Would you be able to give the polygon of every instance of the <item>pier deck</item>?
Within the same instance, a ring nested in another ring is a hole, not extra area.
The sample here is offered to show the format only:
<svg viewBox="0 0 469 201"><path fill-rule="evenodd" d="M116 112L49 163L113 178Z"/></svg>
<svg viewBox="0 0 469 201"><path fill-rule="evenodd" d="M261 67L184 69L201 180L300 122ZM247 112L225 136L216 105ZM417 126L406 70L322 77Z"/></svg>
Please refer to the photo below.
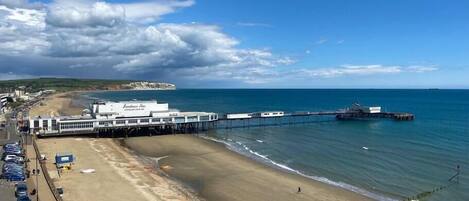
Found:
<svg viewBox="0 0 469 201"><path fill-rule="evenodd" d="M212 129L223 128L234 128L294 124L325 120L345 120L390 119L400 121L407 121L414 120L414 115L409 113L393 112L382 112L380 107L365 107L355 104L350 108L343 109L332 111L302 112L294 112L288 113L281 111L271 111L244 113L227 114L221 115L215 113L199 112L183 112L171 113L166 116L146 116L124 117L110 118L106 116L105 118L97 118L97 115L91 116L65 117L40 117L29 119L30 133L40 136L90 135L113 137L114 136L131 136L143 134L152 135L180 133L195 133ZM112 113L100 113L107 115Z"/></svg>

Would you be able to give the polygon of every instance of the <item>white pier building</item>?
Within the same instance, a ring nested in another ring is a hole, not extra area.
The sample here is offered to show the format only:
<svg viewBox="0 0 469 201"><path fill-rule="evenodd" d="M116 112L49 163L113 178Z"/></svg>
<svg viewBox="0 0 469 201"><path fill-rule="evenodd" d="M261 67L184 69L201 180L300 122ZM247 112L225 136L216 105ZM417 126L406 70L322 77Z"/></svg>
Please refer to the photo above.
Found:
<svg viewBox="0 0 469 201"><path fill-rule="evenodd" d="M219 119L217 113L203 112L182 112L170 109L167 103L159 103L156 101L133 101L111 102L100 102L91 103L90 109L85 109L84 115L78 116L67 116L47 117L43 116L33 117L29 119L29 125L30 133L45 136L75 134L97 133L104 130L109 130L122 128L127 129L147 127L160 128L165 128L170 127L173 129L187 126L192 127L209 122L213 122Z"/></svg>

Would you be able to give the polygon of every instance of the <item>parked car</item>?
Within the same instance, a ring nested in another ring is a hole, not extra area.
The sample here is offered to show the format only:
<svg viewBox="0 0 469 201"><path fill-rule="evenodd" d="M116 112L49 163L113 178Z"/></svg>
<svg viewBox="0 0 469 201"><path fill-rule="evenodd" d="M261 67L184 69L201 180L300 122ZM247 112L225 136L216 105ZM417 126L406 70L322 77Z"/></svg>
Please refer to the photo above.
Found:
<svg viewBox="0 0 469 201"><path fill-rule="evenodd" d="M9 168L14 168L12 167L19 168L23 168L23 167L22 165L11 162L6 162L2 165L2 169Z"/></svg>
<svg viewBox="0 0 469 201"><path fill-rule="evenodd" d="M9 162L17 158L17 156L15 155L6 155L4 159L2 159L6 162Z"/></svg>
<svg viewBox="0 0 469 201"><path fill-rule="evenodd" d="M23 164L24 160L23 157L18 156L14 155L6 155L4 161L6 162L10 162L18 164Z"/></svg>
<svg viewBox="0 0 469 201"><path fill-rule="evenodd" d="M2 171L2 174L7 176L8 175L24 175L24 173L23 169L9 169Z"/></svg>
<svg viewBox="0 0 469 201"><path fill-rule="evenodd" d="M24 172L24 167L15 163L7 162L9 163L5 163L2 167L2 173L15 172L20 172L20 173Z"/></svg>
<svg viewBox="0 0 469 201"><path fill-rule="evenodd" d="M4 149L4 152L2 156L2 160L4 160L6 155L12 155L23 156L23 152L21 148L11 147L13 148L8 148Z"/></svg>
<svg viewBox="0 0 469 201"><path fill-rule="evenodd" d="M11 159L5 162L13 163L19 165L23 165L24 163L24 159L21 157L16 157L18 158Z"/></svg>
<svg viewBox="0 0 469 201"><path fill-rule="evenodd" d="M24 181L26 179L24 174L16 173L9 173L5 174L6 173L2 174L1 178L5 179L9 181Z"/></svg>
<svg viewBox="0 0 469 201"><path fill-rule="evenodd" d="M27 186L25 182L20 182L15 185L16 186L15 191L15 197L21 197L26 196L27 198L28 194L28 191Z"/></svg>
<svg viewBox="0 0 469 201"><path fill-rule="evenodd" d="M26 195L27 196L23 196L17 197L17 201L31 201L31 199Z"/></svg>
<svg viewBox="0 0 469 201"><path fill-rule="evenodd" d="M20 148L20 147L19 143L8 143L3 146L3 150L7 149L8 148Z"/></svg>

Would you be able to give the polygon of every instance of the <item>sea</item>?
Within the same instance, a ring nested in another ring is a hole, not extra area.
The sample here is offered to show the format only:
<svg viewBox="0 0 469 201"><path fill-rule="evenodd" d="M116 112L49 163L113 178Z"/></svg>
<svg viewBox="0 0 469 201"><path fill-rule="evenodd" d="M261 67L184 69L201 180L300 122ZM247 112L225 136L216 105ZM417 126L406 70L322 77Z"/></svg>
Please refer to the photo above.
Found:
<svg viewBox="0 0 469 201"><path fill-rule="evenodd" d="M469 90L433 90L325 89L179 89L170 91L120 91L94 92L83 95L89 99L98 99L115 101L130 100L155 100L168 103L170 107L184 111L199 111L216 112L220 114L245 112L274 111L294 112L303 111L330 111L349 107L354 103L369 106L381 106L384 111L414 113L415 121L399 121L382 119L374 120L361 120L339 121L332 117L310 117L302 124L300 119L291 124L274 124L270 126L243 127L228 129L220 128L203 133L202 137L224 143L230 149L265 164L315 180L350 190L378 200L403 200L409 198L419 196L420 200L441 201L469 201ZM461 167L459 176L449 181L457 172L457 166Z"/></svg>

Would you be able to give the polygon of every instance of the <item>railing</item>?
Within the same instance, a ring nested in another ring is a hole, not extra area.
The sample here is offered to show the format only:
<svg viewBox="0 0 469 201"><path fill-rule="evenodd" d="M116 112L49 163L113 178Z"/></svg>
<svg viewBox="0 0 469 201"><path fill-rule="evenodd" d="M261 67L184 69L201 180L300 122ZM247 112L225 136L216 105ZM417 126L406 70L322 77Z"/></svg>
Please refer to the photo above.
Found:
<svg viewBox="0 0 469 201"><path fill-rule="evenodd" d="M41 167L43 173L50 190L54 197L56 201L63 201L62 197L59 194L56 190L56 188L47 170L46 164L40 161L39 163ZM41 155L40 153L35 139L33 139L33 146L35 150L36 154L36 158L37 160L41 159ZM37 185L39 185L38 183Z"/></svg>

